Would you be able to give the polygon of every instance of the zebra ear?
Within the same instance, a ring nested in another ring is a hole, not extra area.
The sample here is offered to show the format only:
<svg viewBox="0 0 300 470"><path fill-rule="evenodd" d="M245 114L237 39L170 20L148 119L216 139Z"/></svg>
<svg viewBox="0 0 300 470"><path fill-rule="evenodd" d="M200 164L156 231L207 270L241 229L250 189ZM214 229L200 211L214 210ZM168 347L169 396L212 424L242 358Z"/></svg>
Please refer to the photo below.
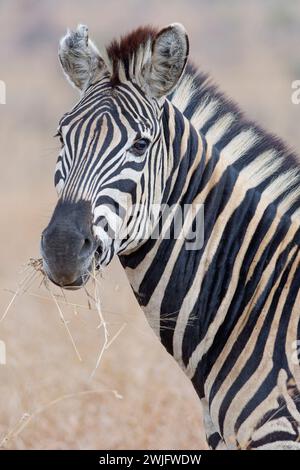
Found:
<svg viewBox="0 0 300 470"><path fill-rule="evenodd" d="M93 42L89 39L87 26L83 25L78 25L77 29L73 31L68 30L66 35L61 40L59 46L59 59L65 74L69 81L78 88L83 91L91 84L101 79L103 75L107 72L107 68L96 47Z"/></svg>
<svg viewBox="0 0 300 470"><path fill-rule="evenodd" d="M166 27L159 32L153 41L151 63L146 71L145 78L153 97L159 98L169 93L177 84L184 70L187 61L189 50L189 43L187 34L184 27L177 22Z"/></svg>

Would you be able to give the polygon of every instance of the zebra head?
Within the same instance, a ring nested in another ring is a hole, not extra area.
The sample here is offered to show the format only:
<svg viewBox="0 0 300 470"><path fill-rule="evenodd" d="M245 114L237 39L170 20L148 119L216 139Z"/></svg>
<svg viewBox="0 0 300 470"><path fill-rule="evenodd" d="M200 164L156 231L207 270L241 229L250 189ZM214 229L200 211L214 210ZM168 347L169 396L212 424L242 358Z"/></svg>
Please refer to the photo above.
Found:
<svg viewBox="0 0 300 470"><path fill-rule="evenodd" d="M61 151L58 158L55 174L55 183L59 199L49 224L42 234L41 247L45 270L52 281L63 287L81 287L86 281L95 258L99 267L107 265L115 254L133 251L150 236L159 215L157 208L161 206L166 188L166 182L171 170L171 163L168 159L163 113L167 95L174 89L184 70L188 53L188 40L184 28L178 24L173 24L157 32L150 28L141 28L120 40L112 42L106 51L106 60L101 56L93 42L89 39L87 26L79 25L76 31L69 31L59 44L59 58L64 72L70 82L80 90L81 98L72 110L64 115L60 121L57 134L61 142Z"/></svg>

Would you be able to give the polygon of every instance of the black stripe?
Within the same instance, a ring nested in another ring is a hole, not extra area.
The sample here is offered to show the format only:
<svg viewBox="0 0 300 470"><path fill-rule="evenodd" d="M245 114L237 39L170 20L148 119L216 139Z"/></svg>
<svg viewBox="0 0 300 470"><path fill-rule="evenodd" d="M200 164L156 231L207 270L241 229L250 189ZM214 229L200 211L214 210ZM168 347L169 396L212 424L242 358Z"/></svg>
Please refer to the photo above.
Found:
<svg viewBox="0 0 300 470"><path fill-rule="evenodd" d="M208 352L203 358L202 363L205 380L210 370L213 365L214 365L222 351L225 344L240 315L245 309L255 292L265 268L274 254L280 244L284 239L289 228L290 221L282 220L279 224L272 238L265 248L254 270L252 278L246 283L248 271L256 252L259 247L259 243L255 243L254 239L250 246L245 257L245 265L240 274L238 287L229 308L224 322L222 327L215 336L214 343ZM253 310L247 324L247 330L243 330L242 334L238 337L217 376L210 393L210 400L212 400L219 389L223 381L223 377L228 375L233 365L239 357L240 352L244 347L255 325L256 317ZM272 287L272 279L275 282L293 244L292 241L281 254L278 260L274 271L260 300L263 304L264 298ZM263 228L259 235L262 237L264 232Z"/></svg>
<svg viewBox="0 0 300 470"><path fill-rule="evenodd" d="M223 431L224 420L228 408L232 400L258 367L262 359L267 339L271 329L272 323L280 296L286 284L290 270L298 253L295 253L285 269L277 289L273 296L269 311L264 313L265 318L261 329L257 332L258 336L253 351L237 377L231 385L222 401L219 413L219 422L221 434ZM264 290L257 301L250 314L247 322L242 331L236 340L240 351L242 351L255 327L258 318L262 313L263 307L269 296L272 288L276 282L282 271L282 264L286 262L290 250L290 246L278 259L276 266ZM251 412L270 392L277 382L277 373L273 371L273 374L269 374L267 380L261 385L261 389L253 396L244 408L236 423L237 429ZM287 370L287 362L284 354L277 363L276 368L283 368ZM229 373L234 366L235 362L231 361ZM291 312L287 315L290 316Z"/></svg>

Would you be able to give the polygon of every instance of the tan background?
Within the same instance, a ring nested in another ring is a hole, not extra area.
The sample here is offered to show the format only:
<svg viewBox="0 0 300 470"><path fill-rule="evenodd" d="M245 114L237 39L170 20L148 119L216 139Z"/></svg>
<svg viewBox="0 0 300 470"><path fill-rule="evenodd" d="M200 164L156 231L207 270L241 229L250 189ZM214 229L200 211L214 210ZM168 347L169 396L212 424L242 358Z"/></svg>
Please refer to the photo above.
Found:
<svg viewBox="0 0 300 470"><path fill-rule="evenodd" d="M7 84L7 105L0 105L0 154L1 158L0 197L1 225L0 302L1 316L12 295L6 289L15 290L23 275L18 273L29 258L38 256L40 231L47 223L56 199L52 182L58 144L53 138L58 120L75 102L77 95L65 81L59 67L56 54L58 41L67 26L73 27L79 22L86 23L99 46L141 24L150 23L161 26L175 21L184 23L190 35L192 58L205 70L210 71L222 88L246 109L248 114L286 139L295 148L300 147L299 123L300 107L291 104L291 81L300 78L300 1L203 1L113 0L65 1L10 1L0 1L0 78ZM20 449L127 448L198 449L204 446L200 406L192 387L172 359L164 351L146 323L129 290L123 274L116 261L103 275L101 282L102 307L112 336L125 322L126 328L107 351L93 379L89 378L103 340L102 330L97 329L97 312L61 306L83 359L81 363L77 359L53 301L33 297L28 293L19 297L0 326L0 340L5 341L7 349L7 365L0 365L0 441L8 435L6 447ZM67 294L68 302L87 304L85 294ZM49 298L49 293L36 282L29 291ZM124 398L120 399L108 390L116 390ZM82 394L85 390L98 392Z"/></svg>

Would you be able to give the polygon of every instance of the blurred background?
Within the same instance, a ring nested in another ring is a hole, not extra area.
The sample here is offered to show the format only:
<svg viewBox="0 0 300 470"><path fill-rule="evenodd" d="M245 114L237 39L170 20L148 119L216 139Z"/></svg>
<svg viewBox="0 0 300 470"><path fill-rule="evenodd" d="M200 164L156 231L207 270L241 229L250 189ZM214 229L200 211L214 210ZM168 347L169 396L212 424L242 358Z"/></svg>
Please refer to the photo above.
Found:
<svg viewBox="0 0 300 470"><path fill-rule="evenodd" d="M1 229L0 296L0 318L25 274L24 266L30 258L39 256L39 240L41 231L47 224L56 200L53 184L53 172L58 151L58 142L53 138L59 118L74 105L78 97L63 77L57 58L58 41L67 28L85 22L100 49L115 36L119 36L142 24L165 25L172 22L183 22L189 34L191 56L201 69L209 72L224 91L236 101L253 118L288 141L292 148L300 149L299 121L300 107L291 103L291 82L300 78L300 1L254 0L247 2L232 0L164 0L105 0L43 0L0 0L0 79L6 83L7 92L6 105L0 104L0 225ZM104 273L100 281L101 304L111 338L122 328L121 333L106 351L98 368L91 378L104 337L96 310L89 310L86 293L67 293L67 299L59 297L59 303L82 359L78 360L56 305L48 291L36 279L24 294L18 296L0 325L0 339L6 343L7 363L0 366L0 444L4 449L201 449L205 447L200 405L191 385L175 363L165 352L147 324L131 293L119 264L116 260ZM63 302L84 305L79 308Z"/></svg>

